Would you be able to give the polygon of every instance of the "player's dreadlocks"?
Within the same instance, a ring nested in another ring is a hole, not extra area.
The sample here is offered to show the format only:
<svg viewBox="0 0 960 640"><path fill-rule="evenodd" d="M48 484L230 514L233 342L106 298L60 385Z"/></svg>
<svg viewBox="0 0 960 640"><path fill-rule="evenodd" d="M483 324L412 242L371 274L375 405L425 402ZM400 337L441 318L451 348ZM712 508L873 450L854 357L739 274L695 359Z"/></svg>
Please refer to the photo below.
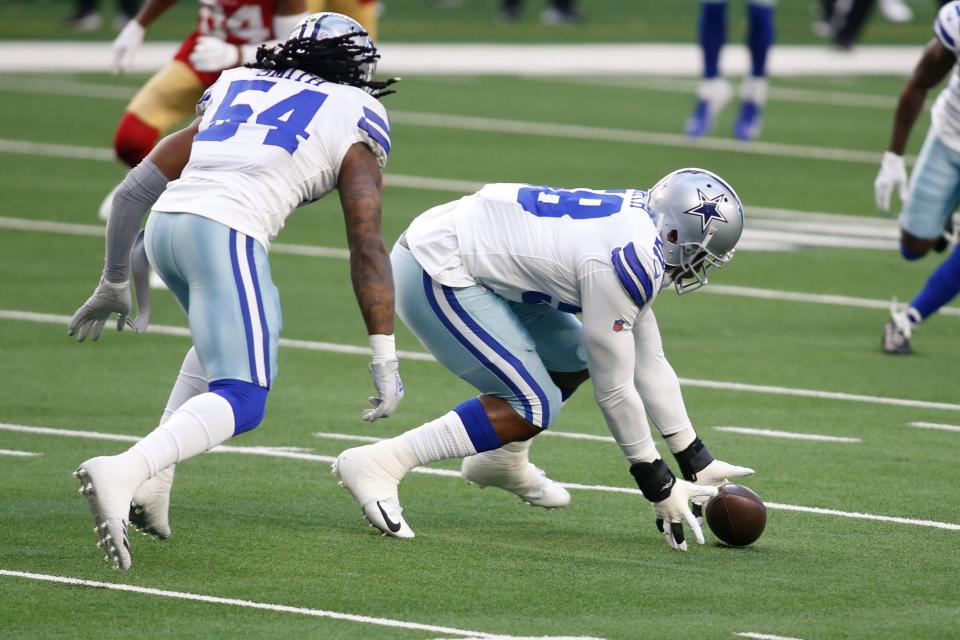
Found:
<svg viewBox="0 0 960 640"><path fill-rule="evenodd" d="M292 68L308 72L330 82L348 85L364 89L378 99L396 92L387 88L400 80L394 77L383 82L364 78L361 67L365 63L376 62L380 57L375 48L358 44L355 40L356 36L367 36L367 32L355 32L333 37L319 39L307 38L297 38L286 41L274 46L263 45L257 50L256 61L245 66L273 71L278 71Z"/></svg>

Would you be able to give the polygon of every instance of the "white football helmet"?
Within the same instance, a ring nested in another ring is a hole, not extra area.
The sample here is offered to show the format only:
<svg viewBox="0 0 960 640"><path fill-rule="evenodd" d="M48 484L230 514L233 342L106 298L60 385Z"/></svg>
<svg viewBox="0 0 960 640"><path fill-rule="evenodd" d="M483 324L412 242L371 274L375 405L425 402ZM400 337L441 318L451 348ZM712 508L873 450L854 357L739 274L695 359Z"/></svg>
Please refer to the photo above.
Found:
<svg viewBox="0 0 960 640"><path fill-rule="evenodd" d="M312 14L300 21L291 32L287 42L305 38L317 40L347 35L352 33L357 35L351 39L352 43L362 50L355 59L359 63L360 79L365 82L372 81L376 71L378 55L376 46L363 27L358 22L347 16L332 12L322 12Z"/></svg>
<svg viewBox="0 0 960 640"><path fill-rule="evenodd" d="M663 245L663 254L666 271L662 286L673 284L679 295L695 290L707 283L707 273L710 268L720 269L729 262L743 230L744 218L742 203L733 188L716 174L697 168L683 168L668 174L650 189L648 203L650 214L657 226Z"/></svg>

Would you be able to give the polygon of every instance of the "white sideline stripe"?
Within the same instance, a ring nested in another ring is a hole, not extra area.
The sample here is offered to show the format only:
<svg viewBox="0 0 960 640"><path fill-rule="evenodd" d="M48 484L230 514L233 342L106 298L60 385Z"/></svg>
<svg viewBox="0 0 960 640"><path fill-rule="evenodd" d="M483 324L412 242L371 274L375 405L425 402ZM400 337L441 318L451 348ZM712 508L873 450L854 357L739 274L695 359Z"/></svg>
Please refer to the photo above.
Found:
<svg viewBox="0 0 960 640"><path fill-rule="evenodd" d="M881 154L871 151L861 151L836 148L752 141L748 142L735 140L708 137L692 139L686 135L624 129L477 117L423 112L392 111L390 122L414 126L524 135L554 137L605 142L615 142L683 148L687 150L700 149L769 156L865 163L874 165L880 162Z"/></svg>
<svg viewBox="0 0 960 640"><path fill-rule="evenodd" d="M743 383L684 378L679 378L681 385L694 387L822 399L950 411L960 411L960 404L893 398L836 392ZM280 338L280 346L317 351L369 356L369 347ZM7 310L0 310L0 320L23 321L62 325L66 327L70 320L69 316L31 312ZM157 334L190 337L189 328L160 325L150 325L147 332ZM434 357L428 353L405 351L396 352L400 358L419 361L435 361Z"/></svg>
<svg viewBox="0 0 960 640"><path fill-rule="evenodd" d="M14 457L35 457L42 456L42 453L26 451L18 450L4 449L0 449L0 455Z"/></svg>
<svg viewBox="0 0 960 640"><path fill-rule="evenodd" d="M741 637L754 639L757 640L802 640L798 638L754 632L736 632L732 634Z"/></svg>
<svg viewBox="0 0 960 640"><path fill-rule="evenodd" d="M691 43L575 44L481 44L391 43L378 44L382 57L379 67L386 75L536 75L540 76L629 75L653 75L699 77L702 72L702 55L698 46ZM857 76L866 75L908 75L922 52L922 46L860 46L851 52L838 52L822 45L779 45L771 51L769 63L771 77L803 75ZM113 57L110 42L30 41L7 41L0 43L0 71L17 73L86 71L104 73L111 67ZM132 72L154 71L168 63L179 42L144 42L132 63ZM749 50L742 44L728 44L724 50L723 70L725 74L744 75L751 69Z"/></svg>
<svg viewBox="0 0 960 640"><path fill-rule="evenodd" d="M816 294L763 289L749 287L711 284L710 286L702 288L704 292L721 295L727 295L785 301L814 303L863 308L889 310L890 301L836 295ZM943 307L937 313L941 315L960 316L960 308L954 307Z"/></svg>
<svg viewBox="0 0 960 640"><path fill-rule="evenodd" d="M844 443L859 443L863 441L858 438L803 433L764 429L759 429L730 426L717 426L712 428L717 431L740 434L789 439Z"/></svg>
<svg viewBox="0 0 960 640"><path fill-rule="evenodd" d="M956 432L960 432L960 426L947 424L923 422L911 422L908 426L918 428Z"/></svg>
<svg viewBox="0 0 960 640"><path fill-rule="evenodd" d="M102 582L78 578L0 569L0 575L75 586L89 587L168 598L214 604L340 620L387 627L428 631L462 637L495 638L512 638L505 636L436 625L432 625L385 618L366 616L326 610L258 602L234 598L229 598L116 583Z"/></svg>
<svg viewBox="0 0 960 640"><path fill-rule="evenodd" d="M828 509L770 502L765 502L767 508L893 523L960 531L960 524ZM211 450L213 452L245 454L328 463L334 462L336 458L331 456L298 452L295 447L236 447L221 445ZM0 431L9 431L100 440L134 442L140 440L135 436L87 431L80 431L0 423ZM635 495L642 495L639 489L575 483L559 482L561 486L569 489ZM461 475L458 471L425 467L413 468L412 473L462 479Z"/></svg>

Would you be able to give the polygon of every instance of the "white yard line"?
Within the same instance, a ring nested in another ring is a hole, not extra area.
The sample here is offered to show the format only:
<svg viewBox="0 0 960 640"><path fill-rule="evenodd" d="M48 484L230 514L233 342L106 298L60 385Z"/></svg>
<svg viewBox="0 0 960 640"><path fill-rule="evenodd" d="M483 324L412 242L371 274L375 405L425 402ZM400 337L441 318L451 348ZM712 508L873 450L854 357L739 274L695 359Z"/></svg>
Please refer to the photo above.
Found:
<svg viewBox="0 0 960 640"><path fill-rule="evenodd" d="M746 229L737 248L743 250L784 251L812 247L867 249L894 251L898 245L896 229L869 225L858 227L841 222L836 223L798 220L790 221L775 218L767 219L753 218L750 228ZM102 236L105 231L103 225L68 223L53 221L0 216L0 227L23 231L85 236ZM272 253L348 259L350 254L346 249L308 245L275 243L270 246ZM408 176L387 176L386 185L391 187L430 189L424 185L437 179ZM805 212L795 211L796 218L802 219Z"/></svg>
<svg viewBox="0 0 960 640"><path fill-rule="evenodd" d="M540 432L537 437L543 437L582 440L616 444L616 442L612 437L578 433L556 431L548 429ZM319 432L314 432L312 436L322 439L345 441L350 441L372 443L384 440L385 438L352 434Z"/></svg>
<svg viewBox="0 0 960 640"><path fill-rule="evenodd" d="M878 165L882 155L874 151L863 151L840 148L755 141L748 142L728 139L707 137L696 139L680 134L614 128L479 117L450 114L406 111L391 111L391 123L428 128L435 128L569 139L671 147L689 150L696 149L753 155L863 163ZM0 141L0 152L58 156L57 149L61 150L62 157L81 157L98 160L115 160L114 150L102 148L79 147L6 139Z"/></svg>
<svg viewBox="0 0 960 640"><path fill-rule="evenodd" d="M774 78L768 90L768 100L774 101L861 108L873 108L891 111L897 106L897 97L893 95L884 95L790 88L777 86L777 82ZM549 82L562 82L576 85L631 89L677 93L694 95L700 80L661 77L621 78L570 78L566 79L531 76L531 79Z"/></svg>
<svg viewBox="0 0 960 640"><path fill-rule="evenodd" d="M5 569L0 569L0 576L25 579L81 587L88 587L158 597L290 614L346 621L384 627L424 631L462 637L490 640L498 638L512 639L517 637L493 633L488 633L394 619L359 615L335 611L252 601L248 600L145 587L120 583L104 582L72 577L51 575ZM582 636L581 640L592 640Z"/></svg>
<svg viewBox="0 0 960 640"><path fill-rule="evenodd" d="M802 302L864 308L889 310L890 301L835 295L805 293L737 286L712 284L703 288L702 291L713 294L766 299L784 301ZM943 307L938 311L938 315L955 316L960 316L960 308L954 307Z"/></svg>
<svg viewBox="0 0 960 640"><path fill-rule="evenodd" d="M960 524L856 512L851 512L833 509L785 504L773 502L765 502L766 508L798 512L908 525L928 527L953 531L960 531ZM301 448L291 447L238 447L221 445L211 450L212 452L241 454L300 460L332 464L336 457L302 452ZM96 432L0 423L0 431L6 431L99 440L133 442L140 440L135 436ZM558 482L565 488L577 490L634 495L642 495L639 489L634 488L564 482ZM410 472L418 474L463 479L458 471L428 467L417 467Z"/></svg>
<svg viewBox="0 0 960 640"><path fill-rule="evenodd" d="M432 128L478 131L488 133L507 133L518 135L586 140L596 142L612 142L682 148L686 150L705 150L756 155L862 163L877 165L882 155L873 151L862 151L837 148L752 141L748 142L728 139L707 137L694 139L682 134L665 133L627 129L489 118L425 112L391 111L391 123Z"/></svg>
<svg viewBox="0 0 960 640"><path fill-rule="evenodd" d="M0 449L0 456L19 457L38 457L43 455L42 453L18 450L4 449Z"/></svg>
<svg viewBox="0 0 960 640"><path fill-rule="evenodd" d="M735 632L733 635L745 638L749 638L757 640L802 640L798 638L754 632Z"/></svg>
<svg viewBox="0 0 960 640"><path fill-rule="evenodd" d="M858 438L835 436L793 432L765 429L759 429L731 426L717 426L712 428L717 431L747 435L777 438L799 440L842 443L859 443L863 441Z"/></svg>
<svg viewBox="0 0 960 640"><path fill-rule="evenodd" d="M105 233L105 225L67 223L45 220L26 219L13 217L0 217L0 228L4 228L34 232L41 232L57 234L96 237L103 237ZM270 248L272 253L343 259L349 259L349 251L341 248L279 243L273 243Z"/></svg>
<svg viewBox="0 0 960 640"><path fill-rule="evenodd" d="M947 424L924 422L910 422L909 426L917 428L946 431L955 432L960 432L960 426Z"/></svg>
<svg viewBox="0 0 960 640"><path fill-rule="evenodd" d="M949 411L960 411L960 404L853 394L848 393L723 381L684 378L680 378L681 385L695 387L820 399ZM281 338L280 345L286 347L325 352L341 353L369 357L369 347ZM25 321L60 325L66 328L70 316L11 310L0 310L0 320ZM188 328L151 324L148 333L186 337L190 336ZM436 361L430 353L406 351L398 351L398 356L402 359L422 361Z"/></svg>

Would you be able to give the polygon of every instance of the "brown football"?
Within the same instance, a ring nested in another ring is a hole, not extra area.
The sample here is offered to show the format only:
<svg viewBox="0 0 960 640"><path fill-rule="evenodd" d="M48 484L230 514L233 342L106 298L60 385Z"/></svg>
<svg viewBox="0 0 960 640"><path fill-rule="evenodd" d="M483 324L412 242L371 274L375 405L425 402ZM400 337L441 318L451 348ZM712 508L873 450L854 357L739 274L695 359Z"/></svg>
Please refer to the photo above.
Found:
<svg viewBox="0 0 960 640"><path fill-rule="evenodd" d="M705 507L705 517L711 531L725 544L740 547L750 545L760 537L766 525L766 509L758 495L746 487L734 484L726 484L719 488L719 494L708 502Z"/></svg>

